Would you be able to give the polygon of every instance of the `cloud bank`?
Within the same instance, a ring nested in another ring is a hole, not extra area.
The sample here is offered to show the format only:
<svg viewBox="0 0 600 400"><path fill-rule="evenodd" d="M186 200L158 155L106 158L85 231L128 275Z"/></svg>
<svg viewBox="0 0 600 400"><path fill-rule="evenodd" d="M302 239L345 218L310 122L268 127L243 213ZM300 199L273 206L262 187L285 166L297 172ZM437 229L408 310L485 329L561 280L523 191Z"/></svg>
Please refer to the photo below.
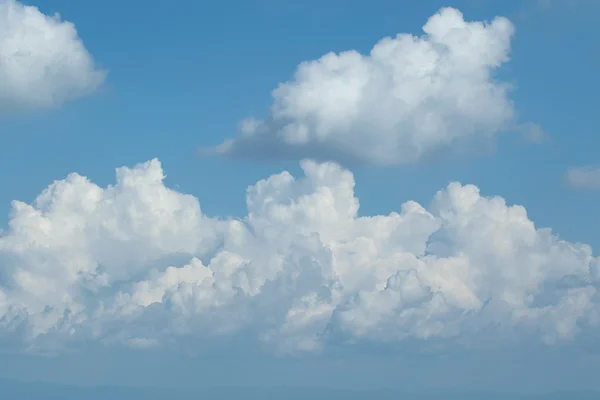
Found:
<svg viewBox="0 0 600 400"><path fill-rule="evenodd" d="M97 68L91 56L78 36L75 26L71 22L61 21L58 15L49 16L42 13L36 7L24 5L14 0L0 0L0 114L35 109L55 108L70 100L89 94L99 87L105 79L105 72Z"/></svg>
<svg viewBox="0 0 600 400"><path fill-rule="evenodd" d="M279 85L272 94L274 100L266 120L251 118L240 123L240 134L234 139L228 139L215 148L202 151L231 157L250 158L309 158L324 161L386 165L412 163L437 152L452 150L464 151L490 142L498 132L516 127L515 112L509 96L510 85L495 79L494 72L508 60L514 27L507 18L497 17L490 22L465 21L460 11L452 8L443 8L423 25L424 35L401 34L381 39L366 56L354 50L337 53L330 52L317 60L300 63L292 79Z"/></svg>
<svg viewBox="0 0 600 400"><path fill-rule="evenodd" d="M164 186L162 165L155 159L131 168L118 168L114 185L102 188L76 173L51 184L30 204L13 201L9 226L0 236L0 345L6 347L42 351L58 351L91 343L144 348L196 343L199 347L243 342L270 354L319 353L331 347L366 343L449 342L465 346L536 341L549 346L572 342L578 334L597 327L600 321L598 260L588 245L560 241L549 229L537 229L522 206L507 205L502 198L482 196L477 187L455 182L440 190L426 208L411 200L389 215L358 216L359 202L355 195L353 174L333 163L302 162L304 176L295 177L285 171L260 181L247 189L247 215L242 218L211 218L202 213L198 199Z"/></svg>

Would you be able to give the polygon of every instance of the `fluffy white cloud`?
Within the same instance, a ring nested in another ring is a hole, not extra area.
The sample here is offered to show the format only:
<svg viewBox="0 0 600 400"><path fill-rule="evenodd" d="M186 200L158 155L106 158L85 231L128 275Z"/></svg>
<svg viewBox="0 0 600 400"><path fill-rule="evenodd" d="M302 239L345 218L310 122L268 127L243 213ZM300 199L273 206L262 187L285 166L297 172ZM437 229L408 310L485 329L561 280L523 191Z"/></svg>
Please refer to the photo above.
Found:
<svg viewBox="0 0 600 400"><path fill-rule="evenodd" d="M580 331L596 327L600 321L598 291L598 262L589 246L559 240L547 229L537 229L522 206L508 206L501 197L483 197L476 186L453 183L437 193L428 209L413 201L404 203L399 212L359 218L352 173L332 163L301 162L305 176L297 179L285 171L260 181L247 190L247 217L218 219L203 216L197 198L163 186L164 174L158 159L130 168L118 168L116 185L101 188L76 173L52 184L30 204L14 201L8 229L0 237L0 343L37 350L58 350L64 345L94 342L144 348L194 342L201 347L221 343L234 343L242 338L262 344L267 352L317 352L334 344L358 342L401 342L406 339L464 341L469 344L536 339L548 344L573 339Z"/></svg>
<svg viewBox="0 0 600 400"><path fill-rule="evenodd" d="M317 60L304 62L299 65L293 79L278 86L273 92L273 103L267 120L248 119L240 124L240 135L206 151L234 157L286 157L384 165L410 163L438 151L461 150L488 142L500 131L513 128L518 131L512 104L508 96L510 85L495 80L494 73L508 59L514 28L510 21L501 17L494 18L490 23L465 21L462 14L454 8L443 8L423 25L424 35L399 34L394 38L384 38L375 45L367 56L353 50L327 54Z"/></svg>
<svg viewBox="0 0 600 400"><path fill-rule="evenodd" d="M75 26L71 22L61 21L58 15L49 16L42 13L35 6L26 6L15 0L0 0L0 113L19 111L26 109L35 109L56 107L69 100L86 95L98 88L105 78L105 72L97 69L91 56L78 36Z"/></svg>
<svg viewBox="0 0 600 400"><path fill-rule="evenodd" d="M590 166L585 167L572 167L567 170L566 177L567 183L572 187L577 189L581 189L600 190L600 167Z"/></svg>

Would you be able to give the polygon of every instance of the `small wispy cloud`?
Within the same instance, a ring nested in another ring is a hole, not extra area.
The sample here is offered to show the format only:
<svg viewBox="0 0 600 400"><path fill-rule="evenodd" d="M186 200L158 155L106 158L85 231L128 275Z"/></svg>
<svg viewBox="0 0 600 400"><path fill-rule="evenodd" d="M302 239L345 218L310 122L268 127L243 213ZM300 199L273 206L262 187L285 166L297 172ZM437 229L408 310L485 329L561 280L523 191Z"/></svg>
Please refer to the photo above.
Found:
<svg viewBox="0 0 600 400"><path fill-rule="evenodd" d="M569 185L573 188L577 189L590 190L600 190L600 166L585 166L583 167L572 167L567 170L566 175L566 180Z"/></svg>

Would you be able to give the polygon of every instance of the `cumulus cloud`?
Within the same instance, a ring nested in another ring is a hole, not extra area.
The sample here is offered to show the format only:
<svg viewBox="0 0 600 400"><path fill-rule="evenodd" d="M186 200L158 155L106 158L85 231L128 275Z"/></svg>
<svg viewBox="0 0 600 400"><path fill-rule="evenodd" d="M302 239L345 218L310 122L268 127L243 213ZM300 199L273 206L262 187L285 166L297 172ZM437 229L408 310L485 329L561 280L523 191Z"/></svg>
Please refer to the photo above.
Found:
<svg viewBox="0 0 600 400"><path fill-rule="evenodd" d="M155 159L132 168L117 168L116 184L102 188L76 173L51 184L30 204L14 201L8 228L0 235L0 344L34 351L55 351L90 343L143 349L194 343L196 348L243 343L261 346L266 353L291 354L320 352L334 346L356 343L391 343L448 341L469 345L534 340L550 345L574 340L580 332L596 328L599 322L598 262L589 246L561 241L548 229L537 229L522 206L507 205L501 197L483 197L477 187L453 182L436 194L427 208L411 200L389 215L359 216L352 173L333 163L302 162L304 177L295 177L285 171L258 182L246 190L247 215L242 218L214 218L203 215L197 198L165 187L161 162Z"/></svg>
<svg viewBox="0 0 600 400"><path fill-rule="evenodd" d="M273 102L267 119L250 118L241 123L238 136L203 152L241 158L267 158L271 157L308 158L324 161L386 165L412 163L437 152L452 150L464 151L489 143L498 132L519 128L509 95L510 85L495 78L495 71L508 60L514 27L508 19L498 16L490 22L466 21L457 9L443 8L423 25L424 35L400 34L382 39L365 56L354 50L327 54L316 60L300 63L292 79L279 85L272 93Z"/></svg>
<svg viewBox="0 0 600 400"><path fill-rule="evenodd" d="M50 16L41 13L37 7L24 5L15 0L0 0L0 113L57 107L65 102L88 94L98 88L105 79L105 72L97 68L90 54L85 47L72 23L61 20L58 14Z"/></svg>
<svg viewBox="0 0 600 400"><path fill-rule="evenodd" d="M600 167L594 166L589 166L585 167L572 167L567 170L566 177L567 182L572 188L579 189L600 190Z"/></svg>

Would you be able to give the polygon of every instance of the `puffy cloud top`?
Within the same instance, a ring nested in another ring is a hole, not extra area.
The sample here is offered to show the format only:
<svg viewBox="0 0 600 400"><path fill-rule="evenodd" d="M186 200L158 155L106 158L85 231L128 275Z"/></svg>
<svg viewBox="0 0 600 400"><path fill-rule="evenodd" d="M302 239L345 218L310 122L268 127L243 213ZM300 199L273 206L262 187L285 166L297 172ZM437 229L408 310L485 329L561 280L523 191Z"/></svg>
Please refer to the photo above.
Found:
<svg viewBox="0 0 600 400"><path fill-rule="evenodd" d="M249 119L241 123L239 136L235 139L229 139L212 150L218 154L236 157L285 157L387 165L414 162L433 152L487 141L497 133L513 124L514 112L508 93L509 86L494 79L494 71L509 59L510 42L515 29L507 18L497 17L490 22L467 22L457 9L443 8L423 25L424 36L418 37L408 34L399 34L394 38L384 38L374 46L367 56L353 50L327 54L317 60L304 62L299 65L293 79L278 86L273 92L273 103L267 120Z"/></svg>
<svg viewBox="0 0 600 400"><path fill-rule="evenodd" d="M105 72L97 69L91 56L78 36L76 29L72 23L60 20L58 15L46 16L33 6L26 6L15 0L0 0L0 113L4 113L24 110L57 107L69 100L86 95L95 90L105 80Z"/></svg>
<svg viewBox="0 0 600 400"><path fill-rule="evenodd" d="M340 343L400 343L409 339L425 341L446 340L475 346L535 339L549 345L573 340L580 332L597 327L600 319L598 260L589 246L561 241L548 230L536 228L523 207L507 205L501 197L483 197L476 186L452 183L436 194L428 208L410 200L388 215L358 216L359 201L354 195L354 175L333 163L302 162L304 177L297 178L284 171L247 188L247 215L243 218L210 218L202 214L197 198L164 187L161 163L155 160L129 168L118 168L116 184L102 189L77 173L48 186L31 205L14 201L8 229L0 237L0 344L34 350L55 350L92 342L136 347L175 346L194 340L204 345L253 341L272 353L318 352Z"/></svg>

